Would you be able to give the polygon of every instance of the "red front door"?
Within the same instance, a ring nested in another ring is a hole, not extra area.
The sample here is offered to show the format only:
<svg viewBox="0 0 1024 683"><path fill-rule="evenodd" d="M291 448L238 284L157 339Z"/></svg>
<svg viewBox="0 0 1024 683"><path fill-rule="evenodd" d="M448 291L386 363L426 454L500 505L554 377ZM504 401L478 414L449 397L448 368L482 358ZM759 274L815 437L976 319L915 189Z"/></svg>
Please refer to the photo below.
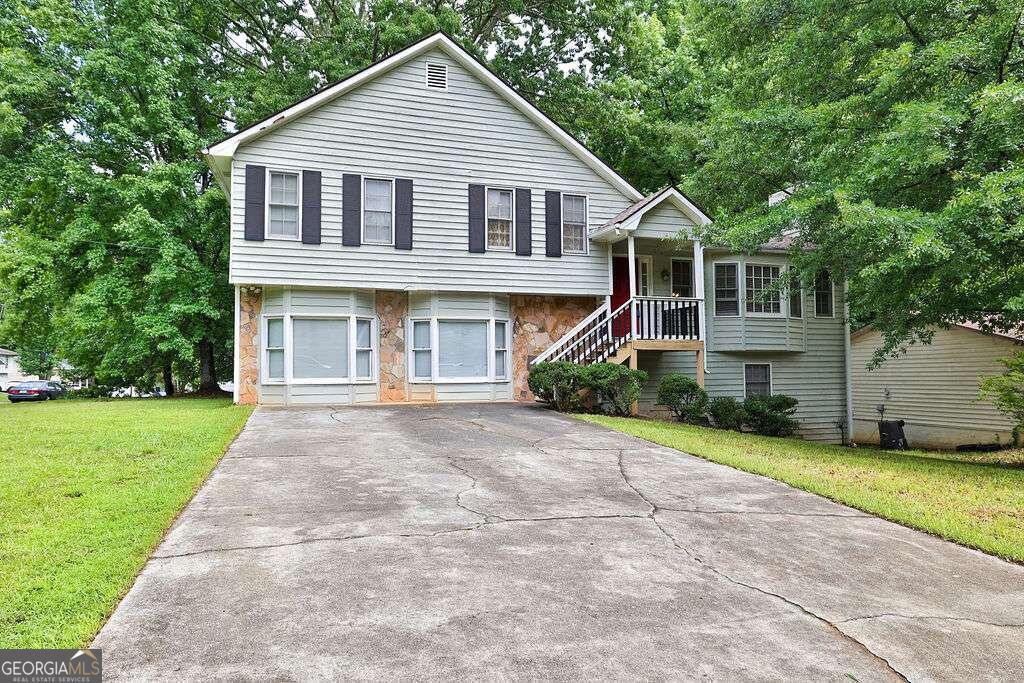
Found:
<svg viewBox="0 0 1024 683"><path fill-rule="evenodd" d="M628 261L628 257L613 257L611 308L613 312L630 299L630 291ZM613 333L617 336L623 336L630 330L631 324L630 312L628 310L617 316L613 323Z"/></svg>

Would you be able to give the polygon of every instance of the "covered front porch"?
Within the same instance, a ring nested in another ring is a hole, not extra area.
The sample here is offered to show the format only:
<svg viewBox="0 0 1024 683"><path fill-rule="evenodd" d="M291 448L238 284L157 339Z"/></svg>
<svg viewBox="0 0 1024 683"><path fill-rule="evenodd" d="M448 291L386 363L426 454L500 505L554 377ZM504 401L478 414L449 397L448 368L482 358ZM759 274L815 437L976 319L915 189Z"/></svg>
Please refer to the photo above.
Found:
<svg viewBox="0 0 1024 683"><path fill-rule="evenodd" d="M678 192L670 187L637 203L591 233L591 242L607 245L609 292L603 305L532 362L566 361L578 364L605 362L627 363L635 369L640 351L688 351L696 353L697 379L703 384L705 361L705 317L703 248L693 232L696 223L708 220Z"/></svg>

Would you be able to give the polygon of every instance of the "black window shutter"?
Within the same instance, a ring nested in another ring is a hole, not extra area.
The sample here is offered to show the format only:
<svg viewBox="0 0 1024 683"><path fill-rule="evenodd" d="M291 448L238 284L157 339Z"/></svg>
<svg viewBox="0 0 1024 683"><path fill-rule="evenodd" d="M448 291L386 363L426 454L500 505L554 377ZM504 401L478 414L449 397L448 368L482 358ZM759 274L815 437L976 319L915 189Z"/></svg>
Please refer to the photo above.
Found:
<svg viewBox="0 0 1024 683"><path fill-rule="evenodd" d="M361 246L361 206L362 180L360 175L350 174L343 174L342 208L342 245L347 246Z"/></svg>
<svg viewBox="0 0 1024 683"><path fill-rule="evenodd" d="M561 193L556 191L545 191L545 220L546 242L546 256L553 257L558 257L562 256L561 234Z"/></svg>
<svg viewBox="0 0 1024 683"><path fill-rule="evenodd" d="M264 240L265 230L265 208L266 170L265 166L245 165L245 204L244 227L244 239L249 240L260 241Z"/></svg>
<svg viewBox="0 0 1024 683"><path fill-rule="evenodd" d="M413 181L409 179L395 179L395 249L412 250L413 212Z"/></svg>
<svg viewBox="0 0 1024 683"><path fill-rule="evenodd" d="M532 194L530 189L522 188L515 188L515 234L516 254L527 256L532 255Z"/></svg>
<svg viewBox="0 0 1024 683"><path fill-rule="evenodd" d="M485 253L485 189L483 185L470 184L469 189L469 216L468 220L469 228L469 253Z"/></svg>
<svg viewBox="0 0 1024 683"><path fill-rule="evenodd" d="M302 207L301 232L302 244L321 244L321 171L304 170L302 176Z"/></svg>

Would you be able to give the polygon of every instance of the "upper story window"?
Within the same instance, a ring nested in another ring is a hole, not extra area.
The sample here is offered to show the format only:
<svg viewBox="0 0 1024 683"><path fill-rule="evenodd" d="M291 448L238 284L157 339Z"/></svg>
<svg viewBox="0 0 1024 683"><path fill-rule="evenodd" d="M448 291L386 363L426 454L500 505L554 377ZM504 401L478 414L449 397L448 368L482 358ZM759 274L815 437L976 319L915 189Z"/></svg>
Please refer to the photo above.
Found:
<svg viewBox="0 0 1024 683"><path fill-rule="evenodd" d="M487 217L487 248L498 250L512 250L512 226L513 194L511 190L495 189L488 189L486 205Z"/></svg>
<svg viewBox="0 0 1024 683"><path fill-rule="evenodd" d="M714 268L715 316L739 316L739 309L737 263L715 263Z"/></svg>
<svg viewBox="0 0 1024 683"><path fill-rule="evenodd" d="M582 195L562 194L562 253L586 254L587 250L586 219L587 212L586 197Z"/></svg>
<svg viewBox="0 0 1024 683"><path fill-rule="evenodd" d="M387 245L393 243L393 181L384 179L366 178L364 182L363 223L363 229L362 242L368 244L383 244Z"/></svg>
<svg viewBox="0 0 1024 683"><path fill-rule="evenodd" d="M781 270L779 266L756 264L747 264L745 268L746 300L746 312L757 314L781 314L781 294L776 284L780 277Z"/></svg>
<svg viewBox="0 0 1024 683"><path fill-rule="evenodd" d="M816 317L834 317L834 301L833 282L830 275L827 271L822 271L815 277L815 313Z"/></svg>
<svg viewBox="0 0 1024 683"><path fill-rule="evenodd" d="M671 291L674 296L688 298L693 297L693 262L688 259L673 259L671 263Z"/></svg>
<svg viewBox="0 0 1024 683"><path fill-rule="evenodd" d="M269 216L267 237L292 238L299 238L299 174L284 172L270 171Z"/></svg>

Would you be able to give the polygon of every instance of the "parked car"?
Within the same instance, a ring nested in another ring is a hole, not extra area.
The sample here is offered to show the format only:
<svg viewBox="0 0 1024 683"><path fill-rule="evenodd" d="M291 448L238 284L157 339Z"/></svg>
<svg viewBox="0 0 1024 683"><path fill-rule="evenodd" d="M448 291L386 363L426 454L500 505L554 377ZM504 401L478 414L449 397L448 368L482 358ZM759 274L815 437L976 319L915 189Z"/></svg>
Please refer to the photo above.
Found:
<svg viewBox="0 0 1024 683"><path fill-rule="evenodd" d="M11 402L32 401L39 401L50 400L63 397L66 393L65 389L60 383L49 381L29 381L16 384L8 388L8 397Z"/></svg>

